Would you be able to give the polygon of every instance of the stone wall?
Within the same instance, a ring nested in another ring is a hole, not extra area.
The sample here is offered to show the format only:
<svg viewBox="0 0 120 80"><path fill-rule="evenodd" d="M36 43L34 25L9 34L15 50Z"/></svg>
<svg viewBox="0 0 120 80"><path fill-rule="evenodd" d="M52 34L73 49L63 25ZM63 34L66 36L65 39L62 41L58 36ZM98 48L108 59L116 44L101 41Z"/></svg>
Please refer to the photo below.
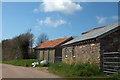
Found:
<svg viewBox="0 0 120 80"><path fill-rule="evenodd" d="M68 47L64 47L62 50L62 62L67 63L95 63L99 64L100 60L100 43L88 43L90 44L86 44L74 46L74 49L72 45ZM74 50L74 57L73 55L72 51L73 52ZM65 55L66 53L64 52L67 52L67 56Z"/></svg>

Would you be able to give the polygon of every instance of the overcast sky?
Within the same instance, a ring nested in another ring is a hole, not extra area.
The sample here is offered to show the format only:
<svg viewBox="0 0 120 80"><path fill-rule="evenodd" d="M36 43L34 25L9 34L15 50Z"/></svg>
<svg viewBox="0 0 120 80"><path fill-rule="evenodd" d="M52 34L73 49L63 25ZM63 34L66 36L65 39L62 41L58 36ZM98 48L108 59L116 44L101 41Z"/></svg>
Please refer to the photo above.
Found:
<svg viewBox="0 0 120 80"><path fill-rule="evenodd" d="M43 0L43 2L18 2L2 3L2 22L3 34L2 39L12 38L13 37L20 34L25 32L29 29L31 29L36 38L40 33L44 33L48 34L49 38L52 39L59 38L67 36L79 36L81 33L96 27L98 27L110 24L115 23L118 21L118 3L116 2L81 2L77 3L73 2L70 0L56 0L53 2L47 2L47 0Z"/></svg>

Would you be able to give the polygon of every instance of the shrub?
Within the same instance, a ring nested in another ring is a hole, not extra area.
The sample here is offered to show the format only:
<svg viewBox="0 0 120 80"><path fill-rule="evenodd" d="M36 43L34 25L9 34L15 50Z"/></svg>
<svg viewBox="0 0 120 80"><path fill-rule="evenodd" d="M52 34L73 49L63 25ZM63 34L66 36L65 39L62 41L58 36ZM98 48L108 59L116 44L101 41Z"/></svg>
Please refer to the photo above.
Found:
<svg viewBox="0 0 120 80"><path fill-rule="evenodd" d="M74 68L75 74L75 75L80 76L89 76L96 75L100 74L100 71L98 66L94 64L76 64Z"/></svg>

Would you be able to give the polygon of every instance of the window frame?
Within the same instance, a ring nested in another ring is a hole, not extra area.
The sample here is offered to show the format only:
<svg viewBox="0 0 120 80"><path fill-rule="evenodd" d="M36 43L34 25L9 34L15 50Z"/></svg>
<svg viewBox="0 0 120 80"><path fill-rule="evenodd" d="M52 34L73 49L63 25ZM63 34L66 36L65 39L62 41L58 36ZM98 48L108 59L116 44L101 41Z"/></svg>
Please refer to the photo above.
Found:
<svg viewBox="0 0 120 80"><path fill-rule="evenodd" d="M72 58L75 58L76 57L75 52L75 46L73 46L72 49Z"/></svg>
<svg viewBox="0 0 120 80"><path fill-rule="evenodd" d="M69 57L68 56L68 48L65 48L65 58Z"/></svg>

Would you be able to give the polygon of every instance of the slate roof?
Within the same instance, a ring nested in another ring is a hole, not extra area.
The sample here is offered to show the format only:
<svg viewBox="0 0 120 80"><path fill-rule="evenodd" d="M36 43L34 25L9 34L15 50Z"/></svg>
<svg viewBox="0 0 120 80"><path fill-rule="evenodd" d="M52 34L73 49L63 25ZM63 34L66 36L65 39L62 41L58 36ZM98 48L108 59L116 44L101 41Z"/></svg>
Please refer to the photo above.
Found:
<svg viewBox="0 0 120 80"><path fill-rule="evenodd" d="M73 38L71 37L64 37L66 38L61 38L53 40L47 41L35 47L37 49L49 48L53 48L61 44L65 44L64 43L71 40Z"/></svg>
<svg viewBox="0 0 120 80"><path fill-rule="evenodd" d="M97 38L97 37L102 35L118 27L120 27L120 22L118 23L113 24L105 26L104 26L97 28L95 28L89 31L82 33L81 36L78 37L62 45L66 45L70 44L81 41L90 39Z"/></svg>

